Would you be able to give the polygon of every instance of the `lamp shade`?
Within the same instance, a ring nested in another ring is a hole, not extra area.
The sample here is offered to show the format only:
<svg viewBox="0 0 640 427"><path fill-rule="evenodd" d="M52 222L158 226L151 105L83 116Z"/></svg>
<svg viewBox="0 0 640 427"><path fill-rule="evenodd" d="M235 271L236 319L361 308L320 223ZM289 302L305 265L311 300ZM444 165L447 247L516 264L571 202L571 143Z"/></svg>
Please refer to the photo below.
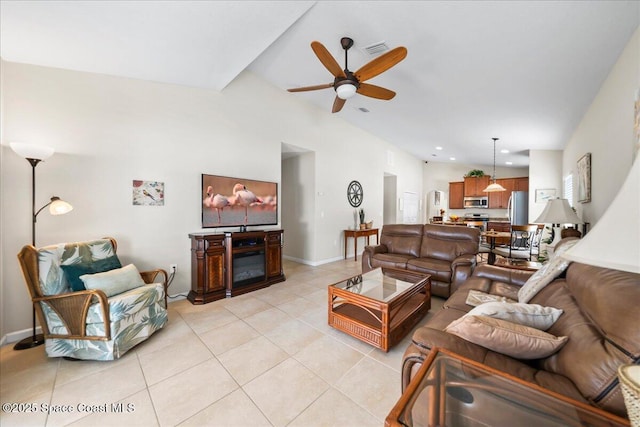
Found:
<svg viewBox="0 0 640 427"><path fill-rule="evenodd" d="M22 157L26 159L32 159L43 160L48 158L53 155L55 150L53 148L45 146L33 144L19 143L9 143L13 151Z"/></svg>
<svg viewBox="0 0 640 427"><path fill-rule="evenodd" d="M540 224L579 224L583 223L572 209L567 199L556 198L548 200L547 204L541 214L534 222Z"/></svg>
<svg viewBox="0 0 640 427"><path fill-rule="evenodd" d="M635 273L640 273L640 164L637 156L629 174L619 192L609 207L587 235L565 253L562 256L569 260L581 263ZM622 216L625 220L621 220Z"/></svg>
<svg viewBox="0 0 640 427"><path fill-rule="evenodd" d="M351 83L345 83L336 87L336 92L338 97L342 99L346 99L350 98L355 95L357 89L356 86Z"/></svg>
<svg viewBox="0 0 640 427"><path fill-rule="evenodd" d="M73 206L67 202L62 200L58 197L51 197L51 202L49 206L49 211L51 215L62 215L67 213L73 210Z"/></svg>
<svg viewBox="0 0 640 427"><path fill-rule="evenodd" d="M484 192L497 192L506 191L506 189L498 183L494 182L486 187L483 191Z"/></svg>

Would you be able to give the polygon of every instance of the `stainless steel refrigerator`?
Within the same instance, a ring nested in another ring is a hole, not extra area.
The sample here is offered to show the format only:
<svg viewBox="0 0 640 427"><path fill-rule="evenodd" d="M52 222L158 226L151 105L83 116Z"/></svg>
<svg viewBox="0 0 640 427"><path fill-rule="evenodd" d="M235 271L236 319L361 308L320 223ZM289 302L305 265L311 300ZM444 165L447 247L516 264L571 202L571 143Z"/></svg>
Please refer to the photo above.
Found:
<svg viewBox="0 0 640 427"><path fill-rule="evenodd" d="M511 193L508 204L508 215L511 225L528 225L528 192L524 191L515 191Z"/></svg>

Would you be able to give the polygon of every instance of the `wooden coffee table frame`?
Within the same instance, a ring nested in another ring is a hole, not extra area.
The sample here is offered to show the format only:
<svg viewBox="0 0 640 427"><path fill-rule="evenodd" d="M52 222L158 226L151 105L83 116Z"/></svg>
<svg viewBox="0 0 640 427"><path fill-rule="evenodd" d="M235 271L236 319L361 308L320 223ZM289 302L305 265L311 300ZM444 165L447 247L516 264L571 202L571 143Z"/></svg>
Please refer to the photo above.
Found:
<svg viewBox="0 0 640 427"><path fill-rule="evenodd" d="M524 414L529 413L537 415L537 424L517 418L515 410L510 425L542 425L538 422L545 417L550 425L606 427L629 427L629 420L595 407L560 394L442 348L434 347L429 354L385 420L385 427L404 427L413 425L414 409L429 421L423 419L416 425L447 426L448 401L455 401L461 395L454 392L466 389L473 394L477 391L484 391L495 396L495 402L503 401L502 408L510 406ZM484 400L487 411L497 410ZM448 366L454 366L454 376L448 373ZM465 404L457 406L473 410L474 406ZM477 424L492 425L486 420L478 420ZM475 408L481 407L481 403L475 402ZM467 377L461 380L458 376ZM454 394L448 394L450 389Z"/></svg>
<svg viewBox="0 0 640 427"><path fill-rule="evenodd" d="M393 269L383 268L382 273L397 279L415 283L387 302L378 300L347 290L336 287L339 282L328 287L328 324L337 329L385 351L395 345L411 330L430 309L431 283L429 275ZM357 284L360 275L347 279Z"/></svg>

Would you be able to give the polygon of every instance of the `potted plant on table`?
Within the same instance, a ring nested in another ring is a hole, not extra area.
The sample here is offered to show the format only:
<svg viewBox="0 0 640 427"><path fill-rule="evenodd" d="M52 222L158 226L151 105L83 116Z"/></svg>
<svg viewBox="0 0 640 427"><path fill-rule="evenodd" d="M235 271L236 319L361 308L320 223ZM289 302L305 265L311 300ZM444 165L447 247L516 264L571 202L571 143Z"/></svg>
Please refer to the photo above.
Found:
<svg viewBox="0 0 640 427"><path fill-rule="evenodd" d="M365 213L363 209L360 209L359 212L360 225L360 229L362 230L366 228L365 219Z"/></svg>

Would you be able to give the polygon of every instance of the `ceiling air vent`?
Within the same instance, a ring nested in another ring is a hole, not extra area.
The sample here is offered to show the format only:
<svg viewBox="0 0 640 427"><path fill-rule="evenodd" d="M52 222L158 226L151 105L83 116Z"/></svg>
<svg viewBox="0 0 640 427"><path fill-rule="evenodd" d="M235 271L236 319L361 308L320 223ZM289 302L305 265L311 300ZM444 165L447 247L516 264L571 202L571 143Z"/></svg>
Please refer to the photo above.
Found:
<svg viewBox="0 0 640 427"><path fill-rule="evenodd" d="M389 49L388 45L383 41L369 45L361 49L370 56L375 56L380 54L381 53L388 51Z"/></svg>

